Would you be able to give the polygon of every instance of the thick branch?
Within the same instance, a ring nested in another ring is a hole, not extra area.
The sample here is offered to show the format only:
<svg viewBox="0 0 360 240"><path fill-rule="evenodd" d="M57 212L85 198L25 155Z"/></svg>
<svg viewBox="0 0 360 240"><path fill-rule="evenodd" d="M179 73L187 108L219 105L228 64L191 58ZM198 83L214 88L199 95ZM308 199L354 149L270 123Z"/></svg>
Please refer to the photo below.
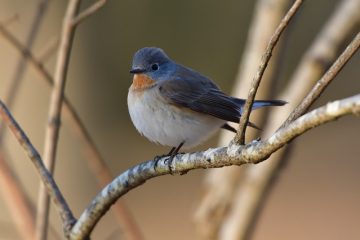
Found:
<svg viewBox="0 0 360 240"><path fill-rule="evenodd" d="M249 91L247 99L242 111L242 115L240 119L239 126L237 133L234 139L236 143L244 144L245 140L245 134L251 110L255 97L258 88L260 84L261 80L272 54L272 52L276 45L279 40L282 33L300 7L303 1L301 0L296 0L295 2L284 17L277 28L274 34L271 38L269 42L265 52L263 56L258 70L255 76L250 90Z"/></svg>
<svg viewBox="0 0 360 240"><path fill-rule="evenodd" d="M288 126L277 131L268 139L264 141L254 141L246 145L242 145L232 144L231 146L212 149L202 152L179 154L174 157L172 163L171 170L168 164L169 157L164 157L158 160L151 160L138 165L121 174L102 190L95 198L87 209L83 213L73 228L70 237L72 239L82 239L90 234L96 224L117 199L129 191L144 183L148 180L152 178L172 173L178 173L182 174L194 169L207 168L216 168L233 165L241 165L251 163L258 163L267 159L274 152L298 136L311 129L325 123L335 120L340 117L349 114L360 114L360 94L341 100L335 101L308 113L289 124Z"/></svg>

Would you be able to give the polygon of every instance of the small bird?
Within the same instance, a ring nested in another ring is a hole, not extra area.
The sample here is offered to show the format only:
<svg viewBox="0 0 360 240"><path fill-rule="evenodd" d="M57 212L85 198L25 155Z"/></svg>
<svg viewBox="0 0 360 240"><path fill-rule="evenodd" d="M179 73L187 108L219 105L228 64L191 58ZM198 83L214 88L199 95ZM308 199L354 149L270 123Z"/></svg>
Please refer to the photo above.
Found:
<svg viewBox="0 0 360 240"><path fill-rule="evenodd" d="M128 107L131 119L137 130L149 140L172 148L167 156L173 156L178 153L181 147L188 148L194 147L206 140L221 128L235 132L237 131L226 122L231 122L238 123L246 100L229 96L222 92L219 88L212 80L196 71L177 63L169 58L162 49L153 47L146 47L137 51L134 55L130 72L133 74L133 81L128 93ZM254 102L252 110L267 106L281 106L287 103L281 100L264 100ZM257 128L254 124L249 123L249 126Z"/></svg>

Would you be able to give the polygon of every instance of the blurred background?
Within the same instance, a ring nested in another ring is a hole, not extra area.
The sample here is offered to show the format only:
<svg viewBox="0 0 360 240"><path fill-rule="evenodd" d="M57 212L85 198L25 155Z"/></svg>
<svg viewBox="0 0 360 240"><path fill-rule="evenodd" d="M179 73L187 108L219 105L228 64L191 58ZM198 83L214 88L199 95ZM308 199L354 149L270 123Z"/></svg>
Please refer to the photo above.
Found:
<svg viewBox="0 0 360 240"><path fill-rule="evenodd" d="M225 92L230 93L246 39L255 1L217 1L213 0L185 1L164 1L137 0L133 1L109 1L104 8L81 24L76 31L67 80L66 94L74 105L111 169L113 174L117 175L134 165L170 150L154 144L139 135L129 119L126 100L131 78L129 71L133 53L144 46L155 46L163 48L171 58L203 73L213 79ZM290 162L286 166L261 215L253 239L360 239L360 184L360 120L350 116L315 129L296 139ZM192 219L202 193L202 183L205 170L195 170L183 176L165 176L154 179L128 193L124 198L146 239L197 239L196 232ZM89 171L76 136L64 121L62 125L56 165L56 179L77 218L99 190L95 179ZM334 0L307 1L287 32L285 52L280 71L279 83L285 83L308 47L339 2ZM42 152L50 93L48 86L42 81L32 68L28 66L12 112L40 152ZM321 97L314 107L322 105L329 101L357 94L360 90L360 56L358 52ZM4 21L15 14L19 16L18 20L6 27L17 37L23 41L36 11L37 1L13 0L0 0L0 21ZM29 196L36 203L39 179L32 165L12 136L7 132L5 143L12 166L18 174ZM51 0L33 48L36 57L49 42L58 37L67 1ZM0 36L0 96L4 96L4 89L9 83L20 55L6 40ZM110 212L96 226L93 239L118 239L122 236ZM0 197L0 239L21 239L17 233L5 204ZM51 217L54 228L62 235L61 225L57 214L52 207ZM217 142L215 138L193 150L202 150L216 146ZM44 65L53 74L56 53ZM83 1L83 7L94 1ZM282 85L276 88L281 91Z"/></svg>

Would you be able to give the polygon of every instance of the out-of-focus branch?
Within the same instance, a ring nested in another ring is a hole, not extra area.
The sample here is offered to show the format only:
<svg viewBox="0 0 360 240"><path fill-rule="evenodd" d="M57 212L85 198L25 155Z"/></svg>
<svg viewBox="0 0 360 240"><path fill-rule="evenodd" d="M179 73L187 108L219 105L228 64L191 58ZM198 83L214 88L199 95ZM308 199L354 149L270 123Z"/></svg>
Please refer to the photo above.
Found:
<svg viewBox="0 0 360 240"><path fill-rule="evenodd" d="M38 62L32 53L32 52L23 45L22 44L16 37L7 30L3 24L0 24L0 33L10 44L14 46L16 50L20 52L23 58L30 62L33 67L40 76L44 75L44 79L52 79L52 77L50 73L45 69L43 64L39 61Z"/></svg>
<svg viewBox="0 0 360 240"><path fill-rule="evenodd" d="M38 58L37 58L39 62L46 62L50 57L54 55L54 53L57 49L59 44L59 40L58 36L54 36L56 37L52 37L48 42L43 48L39 54L38 53Z"/></svg>
<svg viewBox="0 0 360 240"><path fill-rule="evenodd" d="M12 216L14 219L14 223L23 239L34 239L35 235L35 217L31 203L13 169L9 165L5 158L5 154L2 148L3 146L0 146L0 169L1 175L0 188L3 193L3 196ZM24 73L26 69L26 61L21 57L17 63L12 76L6 89L3 98L10 109L12 106L23 78ZM37 4L33 19L26 37L25 44L26 48L31 49L39 30L48 5L49 0L39 0ZM4 31L2 26L6 26L19 18L16 13L12 18L1 24L0 28L0 32ZM2 145L4 137L4 126L0 123L0 145Z"/></svg>
<svg viewBox="0 0 360 240"><path fill-rule="evenodd" d="M22 147L25 151L31 160L39 174L41 179L45 186L48 192L52 197L63 222L65 231L68 234L76 220L73 216L71 211L67 204L65 199L59 189L51 174L47 169L44 164L38 152L32 144L29 139L16 121L11 114L5 105L1 100L0 103L0 114L1 118L10 129L17 140Z"/></svg>
<svg viewBox="0 0 360 240"><path fill-rule="evenodd" d="M81 120L74 107L65 95L63 108L65 117L69 123L71 128L77 133L81 143L84 145L84 152L87 153L86 159L100 186L102 187L109 183L113 178L112 174L107 166L105 161L86 128L84 124ZM132 239L134 240L143 238L140 230L127 207L125 201L118 201L114 208L115 215L118 220L124 236L128 239ZM46 81L49 86L53 86L53 79L50 73L46 70L41 62L37 60L29 50L24 48L18 39L17 39L7 30L0 24L0 32L23 56L34 68L42 79Z"/></svg>
<svg viewBox="0 0 360 240"><path fill-rule="evenodd" d="M11 108L18 88L19 88L23 75L26 69L26 64L24 59L20 58L14 71L14 74L9 83L10 84L3 98L9 108ZM38 34L38 31L43 18L46 12L49 0L39 0L36 10L35 17L33 20L25 41L25 46L27 49L31 49L33 45L35 39ZM0 128L0 139L3 135L2 132L2 128Z"/></svg>
<svg viewBox="0 0 360 240"><path fill-rule="evenodd" d="M1 21L1 23L3 26L7 26L15 22L19 19L19 16L16 14L15 14L11 16L7 19Z"/></svg>
<svg viewBox="0 0 360 240"><path fill-rule="evenodd" d="M5 152L0 148L0 183L2 195L2 198L6 204L10 212L13 219L14 224L18 229L19 234L21 235L22 239L34 239L35 233L35 228L34 213L30 201L23 188L20 182L12 169L9 165L7 159L5 159Z"/></svg>
<svg viewBox="0 0 360 240"><path fill-rule="evenodd" d="M255 72L257 71L259 60L262 56L270 39L279 23L291 4L292 0L262 0L256 2L254 12L243 54L239 66L238 73L236 77L232 94L237 97L242 98L247 95L249 89ZM195 213L195 220L197 229L203 239L217 239L218 231L232 203L235 190L239 184L239 179L245 168L229 167L218 169L209 169L206 173L204 185L204 193ZM277 75L284 45L284 41L280 40L272 56L272 58L262 78L262 83L257 92L257 99L269 99L273 98L272 90L276 84ZM257 125L262 126L265 121L265 115L266 111L258 111L251 114L252 119ZM227 131L223 131L220 136L219 145L222 146L227 145L233 137L233 134ZM246 135L247 139L255 139L259 131L248 131Z"/></svg>
<svg viewBox="0 0 360 240"><path fill-rule="evenodd" d="M95 225L117 199L129 191L144 183L148 180L152 178L168 174L178 173L182 174L194 169L207 168L215 168L233 165L240 165L252 163L258 163L267 159L273 153L285 145L298 136L313 128L348 114L358 115L360 112L360 94L341 100L335 101L312 111L306 114L292 122L287 126L276 131L271 137L264 141L254 141L246 145L242 145L232 144L228 147L222 147L194 153L179 154L174 157L170 168L168 163L169 157L163 157L159 159L145 162L127 170L116 178L97 195L86 210L82 214L72 230L70 239L83 239L89 236Z"/></svg>
<svg viewBox="0 0 360 240"><path fill-rule="evenodd" d="M48 116L48 123L46 128L44 144L44 150L43 154L44 162L50 173L53 174L55 165L55 160L58 140L60 127L61 111L67 72L69 64L71 49L75 32L75 26L71 23L78 12L80 6L81 0L70 0L63 20L61 35L54 75L54 86L51 94L49 111ZM43 184L40 183L37 208L37 215L36 240L46 240L49 220L49 197Z"/></svg>
<svg viewBox="0 0 360 240"><path fill-rule="evenodd" d="M358 28L360 21L359 8L360 10L360 0L346 0L341 2L335 13L330 17L325 26L320 32L312 45L305 53L290 82L282 94L276 98L286 100L290 103L280 108L274 108L270 113L267 125L263 132L263 136L268 136L272 132L274 128L278 128L281 124L311 88L317 79L321 78L330 63L334 61L339 50L345 44L347 40ZM271 187L276 183L275 177L279 175L286 151L284 147L271 156L270 160L265 164L247 169L242 183L237 185L237 193L233 200L233 204L232 208L223 224L220 234L220 239L242 239L248 236L256 221L260 207L265 201Z"/></svg>
<svg viewBox="0 0 360 240"><path fill-rule="evenodd" d="M94 3L86 9L84 10L76 16L73 20L73 24L76 25L80 23L88 17L94 14L95 13L107 3L107 0L98 0L98 1Z"/></svg>
<svg viewBox="0 0 360 240"><path fill-rule="evenodd" d="M282 33L288 25L290 21L300 7L303 1L301 0L296 0L292 6L284 17L275 31L269 42L258 69L254 78L250 89L244 106L242 110L242 115L240 119L239 126L238 130L234 138L234 142L241 144L244 144L245 138L246 127L248 124L250 114L257 90L260 84L261 80L272 54L274 48L279 40Z"/></svg>
<svg viewBox="0 0 360 240"><path fill-rule="evenodd" d="M288 125L292 121L296 119L306 112L310 107L320 96L326 88L340 71L360 47L360 33L359 31L353 40L335 62L327 71L320 80L319 80L308 94L296 108L292 112L288 118L281 127Z"/></svg>

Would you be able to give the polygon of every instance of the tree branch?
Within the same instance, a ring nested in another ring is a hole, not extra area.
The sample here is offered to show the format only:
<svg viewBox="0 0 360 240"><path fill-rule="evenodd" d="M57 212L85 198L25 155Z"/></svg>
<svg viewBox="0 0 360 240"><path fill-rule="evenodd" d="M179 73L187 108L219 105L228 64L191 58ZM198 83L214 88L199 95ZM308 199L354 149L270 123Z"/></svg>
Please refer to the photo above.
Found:
<svg viewBox="0 0 360 240"><path fill-rule="evenodd" d="M55 165L55 160L60 127L61 111L67 72L70 58L71 49L75 31L75 27L72 23L73 18L77 15L81 0L70 0L63 21L62 30L55 69L54 80L54 87L51 94L49 111L48 116L48 123L45 134L43 158L50 173L53 174ZM44 186L41 183L38 196L37 215L37 240L46 240L47 236L49 208L49 197ZM67 232L69 228L64 231Z"/></svg>
<svg viewBox="0 0 360 240"><path fill-rule="evenodd" d="M310 107L320 96L326 88L337 75L345 65L360 47L360 33L359 31L352 41L323 76L315 85L305 98L302 101L293 111L281 127L283 127L287 125L291 122L299 117L307 111Z"/></svg>
<svg viewBox="0 0 360 240"><path fill-rule="evenodd" d="M265 50L269 40L275 31L279 23L290 7L293 0L263 0L256 1L253 16L248 30L248 34L237 73L235 79L232 95L240 98L247 95L251 85L254 74L258 68L259 62ZM196 228L200 234L201 239L218 239L219 230L228 214L231 206L234 202L233 198L239 185L239 181L245 168L229 167L225 168L209 169L205 174L203 193L201 199L197 205L194 217ZM272 58L262 78L261 87L257 92L256 98L261 99L270 99L274 98L273 91L278 82L279 69L283 60L283 51L285 50L287 37L283 36L280 40L273 52ZM264 126L267 116L267 111L253 111L250 116L254 122L260 126ZM233 139L234 135L228 131L222 131L218 143L219 146L225 146ZM246 131L246 139L254 139L258 137L261 132L257 131ZM284 35L290 33L287 30Z"/></svg>
<svg viewBox="0 0 360 240"><path fill-rule="evenodd" d="M318 79L320 79L331 63L335 61L339 51L346 45L349 38L358 31L360 16L358 12L360 5L360 0L344 0L336 7L336 11L332 14L317 35L315 40L304 54L294 73L284 91L276 98L281 99L285 99L290 103L280 108L275 108L271 111L265 128L262 132L262 136L270 136L274 130L279 127L297 105L311 89ZM231 210L223 223L219 236L220 239L245 239L249 238L256 225L259 214L268 197L271 190L276 184L281 171L283 171L284 161L290 160L288 153L290 145L281 149L271 156L268 164L247 168L245 172L241 183L236 183L235 196L232 200Z"/></svg>
<svg viewBox="0 0 360 240"><path fill-rule="evenodd" d="M107 0L98 0L98 1L91 5L91 6L84 10L75 17L72 22L74 25L78 25L80 23L88 17L94 14L95 13L107 3Z"/></svg>
<svg viewBox="0 0 360 240"><path fill-rule="evenodd" d="M117 199L129 191L144 183L151 178L173 173L183 174L193 169L208 168L216 168L233 165L239 166L245 164L261 162L269 158L271 154L285 145L298 136L313 128L348 114L360 114L360 94L354 96L341 100L335 101L312 111L295 120L285 127L276 131L271 137L264 141L254 141L246 145L231 144L229 147L223 147L211 149L201 152L183 154L179 154L175 156L171 164L171 170L168 164L169 157L164 157L160 159L147 161L127 170L116 178L97 195L87 209L82 214L72 230L70 239L82 239L88 236L100 219Z"/></svg>
<svg viewBox="0 0 360 240"><path fill-rule="evenodd" d="M19 232L24 239L34 239L35 235L35 227L34 212L29 200L22 186L17 178L15 173L9 165L5 158L3 149L0 149L0 163L1 161L0 167L2 181L0 181L1 190L4 191L4 197L12 214L15 219L14 223L17 227ZM24 75L27 66L24 58L20 57L17 63L11 78L9 84L6 88L3 99L7 104L10 109L13 104ZM35 8L35 12L29 29L26 34L25 47L31 49L36 38L48 6L49 0L38 0ZM4 127L2 123L0 126L0 146L3 141L5 135L4 132ZM18 18L15 14L11 19L1 24L5 26ZM4 29L1 25L0 27L0 33Z"/></svg>
<svg viewBox="0 0 360 240"><path fill-rule="evenodd" d="M2 199L6 204L6 206L10 213L14 224L17 228L18 232L22 239L34 239L35 233L35 223L34 219L35 215L32 207L31 202L13 169L9 166L8 161L9 159L6 157L4 149L0 149L0 182L1 190L3 198Z"/></svg>
<svg viewBox="0 0 360 240"><path fill-rule="evenodd" d="M14 135L17 140L23 148L34 165L40 176L42 181L45 185L48 192L52 197L64 224L64 227L68 232L76 221L72 214L72 213L52 176L45 166L38 152L32 144L24 132L8 110L4 103L0 99L0 115L2 119L8 126Z"/></svg>
<svg viewBox="0 0 360 240"><path fill-rule="evenodd" d="M282 33L300 7L303 1L301 0L296 0L292 6L284 17L281 21L274 34L271 38L269 42L265 52L263 56L258 70L255 76L247 97L246 102L242 110L242 115L240 119L238 130L234 138L234 142L241 144L244 144L245 138L246 127L248 124L250 114L255 97L258 88L260 84L261 80L272 54L272 52L276 45Z"/></svg>
<svg viewBox="0 0 360 240"><path fill-rule="evenodd" d="M3 99L7 104L9 108L11 108L18 88L19 87L24 73L26 69L26 65L23 59L24 58L20 58L18 62L14 71L14 74L11 79L10 84L7 90ZM26 48L31 49L38 33L38 31L44 15L47 9L48 4L49 0L39 0L37 6L35 16L32 23L29 31L26 38L25 43ZM2 131L0 128L0 136L3 136Z"/></svg>
<svg viewBox="0 0 360 240"><path fill-rule="evenodd" d="M64 94L64 105L63 103L64 116L67 120L70 126L78 136L80 141L84 146L83 152L87 153L85 158L87 161L88 165L96 178L100 186L103 187L113 179L113 176L108 167L105 160L92 139L84 124L77 113L74 107ZM0 25L0 32L23 56L34 68L40 76L39 80L43 78L50 87L54 85L53 79L50 73L45 69L43 64L32 54L32 52L25 48L16 37L11 34L4 26ZM127 207L125 201L118 201L114 208L114 212L123 233L128 239L141 239L143 238L140 230Z"/></svg>

